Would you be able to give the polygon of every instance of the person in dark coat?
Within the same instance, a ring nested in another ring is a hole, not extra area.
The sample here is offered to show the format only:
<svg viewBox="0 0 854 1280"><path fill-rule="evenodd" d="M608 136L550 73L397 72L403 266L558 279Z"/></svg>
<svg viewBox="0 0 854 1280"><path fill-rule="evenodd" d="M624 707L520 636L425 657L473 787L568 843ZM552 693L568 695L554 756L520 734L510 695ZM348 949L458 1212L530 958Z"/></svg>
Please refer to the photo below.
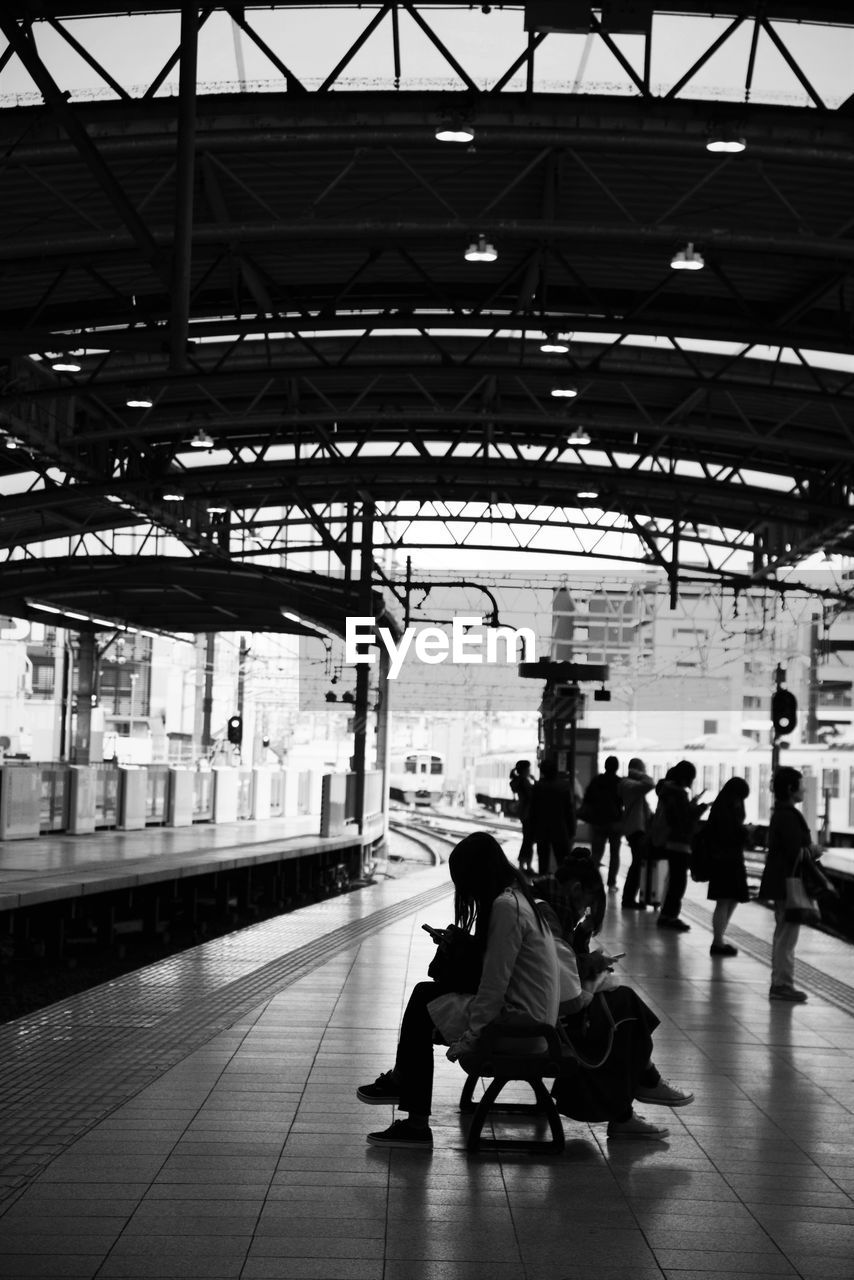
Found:
<svg viewBox="0 0 854 1280"><path fill-rule="evenodd" d="M548 875L561 860L569 855L576 828L575 804L572 790L568 780L559 776L556 761L548 757L541 762L539 779L534 787L531 799L531 820L536 840L539 874Z"/></svg>
<svg viewBox="0 0 854 1280"><path fill-rule="evenodd" d="M531 762L527 760L519 760L511 771L509 783L511 790L516 798L517 813L522 825L522 841L519 852L518 863L521 870L526 873L531 873L535 839L535 833L532 820L532 799L535 781L531 774Z"/></svg>
<svg viewBox="0 0 854 1280"><path fill-rule="evenodd" d="M666 824L664 849L668 864L667 887L657 923L658 928L684 932L690 930L690 925L680 918L681 905L687 885L688 871L692 837L700 816L708 806L690 797L690 790L696 777L696 768L690 761L682 760L672 767L656 788L659 806L663 806Z"/></svg>
<svg viewBox="0 0 854 1280"><path fill-rule="evenodd" d="M713 914L713 940L709 952L716 956L735 956L738 948L726 942L725 933L737 904L749 900L744 851L749 829L745 826L745 812L744 803L750 791L746 781L738 776L727 781L712 804L707 821L708 840L711 851L711 869L707 898L716 902Z"/></svg>
<svg viewBox="0 0 854 1280"><path fill-rule="evenodd" d="M643 864L649 841L648 835L652 814L646 796L654 787L654 780L646 771L644 763L639 757L630 759L626 776L620 780L620 792L624 807L622 827L631 851L632 861L623 886L621 903L622 909L646 909L646 904L637 900Z"/></svg>
<svg viewBox="0 0 854 1280"><path fill-rule="evenodd" d="M802 851L807 850L810 856L817 856L821 850L812 843L809 825L796 807L803 799L803 774L789 765L776 769L773 780L774 805L768 830L768 852L759 890L759 898L773 901L776 921L772 944L772 966L769 999L803 1004L807 998L806 993L794 987L794 956L800 928L799 923L786 921L786 878L794 875L796 864Z"/></svg>
<svg viewBox="0 0 854 1280"><path fill-rule="evenodd" d="M585 792L582 804L583 815L591 828L591 845L594 861L598 867L602 862L606 846L609 850L607 882L609 890L616 890L620 861L620 847L623 833L622 824L624 805L620 788L619 761L616 756L610 756L605 759L604 772L593 777Z"/></svg>

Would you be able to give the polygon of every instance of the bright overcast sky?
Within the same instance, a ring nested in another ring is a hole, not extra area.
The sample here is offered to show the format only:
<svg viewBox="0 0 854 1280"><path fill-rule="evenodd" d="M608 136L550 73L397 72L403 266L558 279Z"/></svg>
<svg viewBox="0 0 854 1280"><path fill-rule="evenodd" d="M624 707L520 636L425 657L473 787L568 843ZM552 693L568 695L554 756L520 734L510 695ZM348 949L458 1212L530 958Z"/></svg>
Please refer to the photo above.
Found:
<svg viewBox="0 0 854 1280"><path fill-rule="evenodd" d="M317 84L327 75L380 6L367 4L358 9L352 6L310 6L285 12L247 9L250 23L307 85ZM76 20L64 24L129 91L151 79L177 42L178 16L174 14ZM524 45L521 5L484 15L476 5L471 10L423 6L426 18L476 82L485 85L497 78ZM603 41L578 35L551 34L536 53L539 89L595 92L636 92ZM252 42L237 34L230 17L219 11L205 25L200 36L200 83L212 91L236 89L242 81L247 89L268 90L279 86L277 73ZM851 93L851 68L854 64L854 29L805 24L775 23L777 30L829 107L838 104ZM663 89L672 84L730 23L730 18L655 16L652 83ZM745 23L686 89L684 97L741 98L753 24ZM460 82L410 17L401 12L402 88L452 88ZM111 93L88 64L45 24L34 24L38 47L61 87L75 94ZM765 32L759 38L751 101L805 103L807 95ZM386 18L348 68L341 88L391 87L391 26ZM15 57L0 75L0 94L6 100L33 93L33 85ZM616 41L634 66L642 67L642 38L623 36ZM160 91L167 95L176 91L177 73Z"/></svg>

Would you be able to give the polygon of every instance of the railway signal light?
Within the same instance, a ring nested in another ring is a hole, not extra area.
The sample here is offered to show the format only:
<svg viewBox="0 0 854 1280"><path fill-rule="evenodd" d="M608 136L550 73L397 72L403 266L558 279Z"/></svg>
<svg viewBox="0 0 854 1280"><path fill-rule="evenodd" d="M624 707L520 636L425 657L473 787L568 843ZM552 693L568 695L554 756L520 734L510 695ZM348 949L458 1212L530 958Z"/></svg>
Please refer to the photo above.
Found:
<svg viewBox="0 0 854 1280"><path fill-rule="evenodd" d="M785 689L777 689L772 696L771 709L771 715L775 735L789 734L795 729L797 722L797 701L793 693Z"/></svg>
<svg viewBox="0 0 854 1280"><path fill-rule="evenodd" d="M239 747L242 740L242 716L236 714L229 717L227 724L227 738L228 742Z"/></svg>

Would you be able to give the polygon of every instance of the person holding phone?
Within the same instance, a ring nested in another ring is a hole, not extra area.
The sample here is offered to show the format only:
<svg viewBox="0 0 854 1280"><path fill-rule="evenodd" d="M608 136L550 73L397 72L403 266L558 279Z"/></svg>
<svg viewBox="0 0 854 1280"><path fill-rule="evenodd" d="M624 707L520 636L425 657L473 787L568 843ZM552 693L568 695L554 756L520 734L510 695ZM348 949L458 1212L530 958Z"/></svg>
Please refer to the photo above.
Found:
<svg viewBox="0 0 854 1280"><path fill-rule="evenodd" d="M448 866L455 890L455 925L443 932L428 925L430 935L442 933L439 955L453 930L471 937L482 958L481 975L474 994L449 990L448 982L422 982L413 989L402 1020L394 1067L356 1091L360 1101L373 1105L395 1105L408 1117L396 1119L388 1129L368 1134L370 1145L431 1150L433 1142L429 1121L432 1101L433 1053L436 1031L449 1046L447 1056L452 1062L476 1048L479 1037L489 1025L520 1013L540 1023L556 1025L559 1000L559 972L554 937L543 921L524 875L508 861L499 843L487 832L475 832L461 840L450 853Z"/></svg>
<svg viewBox="0 0 854 1280"><path fill-rule="evenodd" d="M578 1069L556 1082L553 1091L559 1111L577 1120L608 1121L608 1139L665 1139L669 1130L634 1112L634 1102L676 1108L690 1104L695 1096L663 1079L652 1058L653 1033L660 1023L656 1015L623 979L614 973L614 966L624 955L589 949L604 917L606 897L600 871L590 858L572 856L557 868L551 904L543 910L548 924L571 948L577 968L577 984L573 990L565 979L562 985L561 1026L579 1057Z"/></svg>
<svg viewBox="0 0 854 1280"><path fill-rule="evenodd" d="M690 792L696 777L696 768L690 761L682 760L670 769L656 788L659 806L663 807L666 830L664 849L668 864L667 884L657 924L659 929L683 932L690 930L690 925L680 917L682 902L687 886L691 843L699 818L708 806L698 797L692 799Z"/></svg>

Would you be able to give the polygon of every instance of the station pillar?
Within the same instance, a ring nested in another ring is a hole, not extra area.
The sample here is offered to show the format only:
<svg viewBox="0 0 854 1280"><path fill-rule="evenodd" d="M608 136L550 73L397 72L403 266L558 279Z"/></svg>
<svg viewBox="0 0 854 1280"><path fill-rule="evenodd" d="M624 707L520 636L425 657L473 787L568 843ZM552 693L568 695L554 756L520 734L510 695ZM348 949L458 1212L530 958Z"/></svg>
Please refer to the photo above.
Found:
<svg viewBox="0 0 854 1280"><path fill-rule="evenodd" d="M77 712L71 752L71 762L80 765L87 765L94 759L100 759L100 752L93 753L92 738L92 716L93 700L97 692L97 673L98 657L94 631L80 631L79 636L77 662Z"/></svg>

